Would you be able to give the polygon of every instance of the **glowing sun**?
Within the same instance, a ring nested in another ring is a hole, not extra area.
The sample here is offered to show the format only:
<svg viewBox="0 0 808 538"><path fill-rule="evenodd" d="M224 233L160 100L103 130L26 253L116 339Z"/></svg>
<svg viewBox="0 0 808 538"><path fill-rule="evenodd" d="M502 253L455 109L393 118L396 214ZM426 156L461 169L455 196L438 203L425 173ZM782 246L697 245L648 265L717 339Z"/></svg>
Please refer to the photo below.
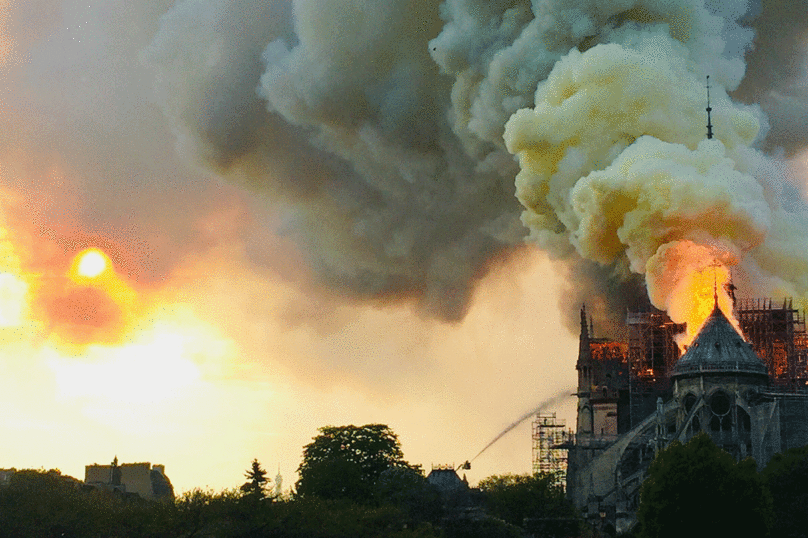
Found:
<svg viewBox="0 0 808 538"><path fill-rule="evenodd" d="M77 268L77 273L81 276L89 278L93 278L98 276L107 268L107 260L104 254L100 251L96 249L89 249L80 255L80 256Z"/></svg>

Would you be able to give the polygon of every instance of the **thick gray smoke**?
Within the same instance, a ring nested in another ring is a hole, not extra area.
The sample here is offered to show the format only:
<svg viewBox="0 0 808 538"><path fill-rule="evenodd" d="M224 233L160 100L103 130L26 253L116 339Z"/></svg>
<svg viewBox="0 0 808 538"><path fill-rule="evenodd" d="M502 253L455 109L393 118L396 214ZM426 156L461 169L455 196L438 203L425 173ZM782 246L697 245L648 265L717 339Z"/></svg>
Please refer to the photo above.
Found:
<svg viewBox="0 0 808 538"><path fill-rule="evenodd" d="M732 96L745 103L759 103L769 118L772 128L764 143L765 148L772 151L782 148L787 156L791 156L803 149L808 138L808 61L806 57L806 48L808 41L808 0L763 0L760 5L752 7L744 20L756 31L752 50L747 55L747 74Z"/></svg>
<svg viewBox="0 0 808 538"><path fill-rule="evenodd" d="M472 285L492 257L520 242L523 235L513 181L517 169L510 155L488 164L468 154L449 122L451 82L429 56L428 43L443 26L437 3L414 0L387 2L275 2L232 0L181 2L166 18L146 57L159 71L158 90L162 104L177 133L180 148L202 164L253 186L287 214L288 230L305 247L312 263L326 281L355 295L369 298L414 297L424 309L449 319L459 319L468 304Z"/></svg>
<svg viewBox="0 0 808 538"><path fill-rule="evenodd" d="M766 5L698 0L445 0L336 1L184 0L166 15L144 58L157 72L157 96L176 134L181 152L201 165L260 191L287 218L285 231L297 239L324 280L345 293L362 298L415 300L423 310L450 320L463 316L475 283L493 259L509 254L527 238L564 261L577 297L587 297L602 318L622 318L628 291L648 286L653 304L667 309L680 281L674 259L687 259L696 270L715 259L741 269L756 290L808 293L806 260L793 257L793 233L807 220L804 213L783 210L782 171L759 150L782 146L789 156L805 146L808 131L793 126L793 110L805 112L804 72L770 78L765 66L773 54L797 65L805 59L804 22L780 2ZM712 74L717 140L705 145L704 80ZM785 41L775 37L784 18L794 32L793 53L766 52ZM752 63L752 78L744 79L746 55ZM757 102L772 116L770 124Z"/></svg>

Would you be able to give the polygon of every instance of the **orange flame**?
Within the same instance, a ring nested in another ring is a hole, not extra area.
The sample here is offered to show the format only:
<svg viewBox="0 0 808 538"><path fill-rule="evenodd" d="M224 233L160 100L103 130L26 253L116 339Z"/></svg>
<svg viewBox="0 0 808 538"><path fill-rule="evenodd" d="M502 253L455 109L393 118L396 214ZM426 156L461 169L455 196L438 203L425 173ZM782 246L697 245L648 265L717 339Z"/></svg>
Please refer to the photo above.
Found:
<svg viewBox="0 0 808 538"><path fill-rule="evenodd" d="M739 255L730 245L717 241L695 242L690 240L670 241L658 249L646 265L646 281L651 302L658 308L664 310L675 323L686 323L686 333L677 338L681 352L691 344L712 312L717 301L719 308L741 335L740 327L733 313L733 302L730 292L731 280L729 267L738 265Z"/></svg>
<svg viewBox="0 0 808 538"><path fill-rule="evenodd" d="M700 271L694 271L684 278L678 289L678 293L670 299L671 309L685 314L686 332L676 339L682 354L696 337L707 319L712 312L717 301L718 306L737 331L741 334L740 326L733 313L733 302L728 290L730 285L730 273L728 268L719 264L715 264Z"/></svg>

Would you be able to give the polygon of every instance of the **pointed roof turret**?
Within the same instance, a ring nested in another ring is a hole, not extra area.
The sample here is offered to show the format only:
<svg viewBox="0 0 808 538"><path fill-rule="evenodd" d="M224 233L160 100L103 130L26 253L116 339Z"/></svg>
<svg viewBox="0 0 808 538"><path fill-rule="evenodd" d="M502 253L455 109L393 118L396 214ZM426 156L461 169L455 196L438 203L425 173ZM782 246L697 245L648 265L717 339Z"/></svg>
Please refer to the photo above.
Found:
<svg viewBox="0 0 808 538"><path fill-rule="evenodd" d="M710 97L709 74L707 77L707 105L706 110L708 119L707 130L707 138L712 140L713 136L711 118L711 114L712 108L710 105Z"/></svg>
<svg viewBox="0 0 808 538"><path fill-rule="evenodd" d="M672 378L698 375L704 373L716 373L743 374L768 377L767 369L765 365L751 347L734 328L716 303L711 314L705 322L695 340L676 364L671 375Z"/></svg>
<svg viewBox="0 0 808 538"><path fill-rule="evenodd" d="M590 339L589 330L587 323L586 305L582 305L580 313L580 323L581 329L579 339L579 354L576 368L579 369L591 359Z"/></svg>
<svg viewBox="0 0 808 538"><path fill-rule="evenodd" d="M589 337L588 331L587 320L586 308L585 304L581 306L580 315L580 320L581 328L580 335L582 339Z"/></svg>

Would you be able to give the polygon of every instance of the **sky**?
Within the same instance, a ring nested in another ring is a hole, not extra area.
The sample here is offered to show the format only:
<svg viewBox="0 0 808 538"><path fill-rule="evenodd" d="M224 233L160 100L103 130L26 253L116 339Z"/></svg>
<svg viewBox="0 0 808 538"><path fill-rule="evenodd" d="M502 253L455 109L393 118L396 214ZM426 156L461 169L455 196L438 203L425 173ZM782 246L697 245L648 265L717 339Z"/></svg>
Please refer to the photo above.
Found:
<svg viewBox="0 0 808 538"><path fill-rule="evenodd" d="M492 1L217 0L148 1L0 0L0 394L1 468L58 468L81 479L87 464L146 461L163 464L176 490L237 487L254 457L291 487L303 448L324 425L385 423L399 435L407 461L429 467L469 460L513 421L551 398L576 390L577 312L585 302L599 336L616 334L627 309L651 303L683 321L690 315L691 275L717 263L749 295L808 297L805 180L808 169L808 22L806 2ZM478 457L467 474L472 483L491 474L531 471L531 427L527 420ZM709 74L716 140L705 142L705 76ZM548 407L574 428L574 399L569 397ZM78 263L88 248L100 253L98 275Z"/></svg>

